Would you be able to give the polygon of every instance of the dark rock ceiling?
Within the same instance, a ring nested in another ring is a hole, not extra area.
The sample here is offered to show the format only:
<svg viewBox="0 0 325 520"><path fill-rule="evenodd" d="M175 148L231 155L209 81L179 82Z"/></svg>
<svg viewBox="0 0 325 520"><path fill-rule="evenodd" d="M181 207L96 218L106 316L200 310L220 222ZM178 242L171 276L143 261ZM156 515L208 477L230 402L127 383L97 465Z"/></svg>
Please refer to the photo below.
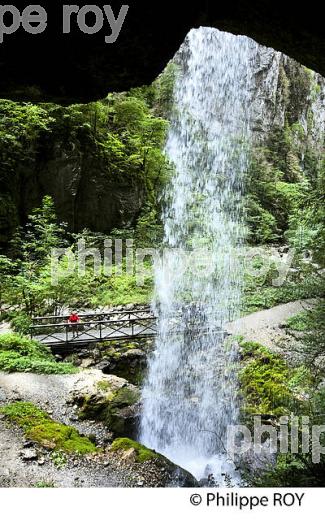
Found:
<svg viewBox="0 0 325 520"><path fill-rule="evenodd" d="M325 75L325 35L320 3L313 0L304 5L290 0L233 0L184 2L179 0L160 2L155 1L147 2L128 0L130 8L116 44L106 44L103 38L110 33L108 24L96 35L86 35L80 32L76 24L72 24L73 29L70 35L62 35L62 6L66 1L38 1L48 12L48 27L44 33L36 36L25 33L22 28L14 34L4 37L4 43L0 44L0 97L23 100L57 101L62 103L83 102L104 98L109 91L127 90L131 87L149 83L154 80L177 50L191 28L204 25L235 33L248 35L261 43L286 53L308 67ZM118 13L123 1L110 1L114 13ZM13 4L22 10L29 3L13 0ZM98 0L94 2L98 7L109 3ZM79 2L80 7L91 2Z"/></svg>

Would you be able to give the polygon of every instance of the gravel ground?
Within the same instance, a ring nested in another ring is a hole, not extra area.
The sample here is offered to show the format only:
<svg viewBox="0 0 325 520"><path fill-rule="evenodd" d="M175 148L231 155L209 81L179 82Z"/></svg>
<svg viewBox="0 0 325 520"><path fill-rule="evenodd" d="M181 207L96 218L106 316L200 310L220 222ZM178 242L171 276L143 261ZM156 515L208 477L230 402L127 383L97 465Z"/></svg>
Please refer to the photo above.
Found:
<svg viewBox="0 0 325 520"><path fill-rule="evenodd" d="M227 326L227 331L233 334L242 334L250 340L259 342L271 347L272 337L268 337L269 330L276 329L289 318L302 311L310 308L314 304L315 300L301 300L280 305L269 309L253 313L249 315L239 319Z"/></svg>
<svg viewBox="0 0 325 520"><path fill-rule="evenodd" d="M67 403L70 393L84 374L98 372L93 370L74 374L62 375L46 375L27 373L18 373L6 374L0 371L0 399L9 401L14 400L22 400L32 402L50 414L53 419L68 425L76 427L80 433L88 436L95 435L98 445L103 446L107 444L112 438L110 431L103 425L94 421L84 420L78 422L77 411L77 407L69 406ZM102 374L99 370L97 375L102 376Z"/></svg>
<svg viewBox="0 0 325 520"><path fill-rule="evenodd" d="M153 460L137 463L131 450L127 452L116 453L109 450L111 434L105 426L94 421L79 421L74 407L68 406L70 392L90 378L94 380L103 378L102 371L91 369L68 375L43 375L26 373L0 374L0 405L17 400L30 401L49 413L54 420L73 426L82 434L95 436L97 446L103 449L100 453L88 455L83 457L69 456L65 464L58 468L51 457L51 452L34 443L27 442L19 428L8 423L4 416L0 416L0 487L36 487L43 483L56 487L164 487L171 484L172 475L167 466L162 466ZM32 460L26 460L26 454L33 455Z"/></svg>
<svg viewBox="0 0 325 520"><path fill-rule="evenodd" d="M303 363L305 359L304 353L305 349L304 345L300 342L298 337L288 334L283 325L286 320L300 312L311 308L317 301L311 299L291 302L286 304L279 305L273 308L253 313L237 320L227 326L227 333L243 336L246 341L252 341L257 342L267 347L275 353L283 355L288 362L293 365L298 365Z"/></svg>
<svg viewBox="0 0 325 520"><path fill-rule="evenodd" d="M5 421L0 420L0 487L72 487L128 487L136 484L131 477L130 472L118 467L118 462L108 454L100 458L93 457L77 458L70 457L62 467L57 467L53 462L49 452L41 448L32 447L32 450L37 452L38 458L34 461L24 461L21 454L27 451L24 447L25 441L19 428L7 425Z"/></svg>
<svg viewBox="0 0 325 520"><path fill-rule="evenodd" d="M136 485L136 480L129 470L121 468L117 457L108 451L101 456L69 457L66 463L60 468L53 463L50 452L34 445L30 448L37 452L37 461L23 461L21 454L25 449L25 439L20 429L7 423L4 418L0 416L0 487L33 487L42 482L59 487L126 487ZM54 420L73 426L83 435L95 435L97 446L104 447L111 439L111 434L102 424L91 421L78 421L74 408L67 406L66 401L71 390L80 377L80 374L64 375L42 375L26 373L20 373L8 374L0 373L0 405L15 400L23 400L32 402L49 413Z"/></svg>

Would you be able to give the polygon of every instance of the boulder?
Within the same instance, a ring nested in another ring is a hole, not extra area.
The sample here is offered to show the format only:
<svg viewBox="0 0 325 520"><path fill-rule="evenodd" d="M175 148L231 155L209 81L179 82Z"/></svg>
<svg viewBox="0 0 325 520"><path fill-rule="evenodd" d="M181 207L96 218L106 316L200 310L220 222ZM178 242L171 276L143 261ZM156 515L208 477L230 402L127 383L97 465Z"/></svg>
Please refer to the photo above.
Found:
<svg viewBox="0 0 325 520"><path fill-rule="evenodd" d="M93 359L91 358L86 358L81 361L80 366L82 368L89 368L93 366L94 366L95 363Z"/></svg>
<svg viewBox="0 0 325 520"><path fill-rule="evenodd" d="M112 453L116 453L121 463L131 467L139 476L136 486L167 487L198 487L199 483L188 471L176 465L164 456L129 438L118 438L113 441L110 449Z"/></svg>
<svg viewBox="0 0 325 520"><path fill-rule="evenodd" d="M130 382L134 384L140 384L143 378L144 372L147 366L146 353L142 350L136 348L132 348L125 352L121 352L115 351L111 354L107 354L106 356L97 367L97 368L101 369L104 374L113 374L119 377L127 379Z"/></svg>
<svg viewBox="0 0 325 520"><path fill-rule="evenodd" d="M90 419L103 421L107 427L111 430L114 435L121 435L136 436L140 405L140 390L133 385L129 384L126 380L113 375L104 375L100 372L96 370L90 370L82 373L76 382L69 398L69 402L77 406L79 410L79 419Z"/></svg>

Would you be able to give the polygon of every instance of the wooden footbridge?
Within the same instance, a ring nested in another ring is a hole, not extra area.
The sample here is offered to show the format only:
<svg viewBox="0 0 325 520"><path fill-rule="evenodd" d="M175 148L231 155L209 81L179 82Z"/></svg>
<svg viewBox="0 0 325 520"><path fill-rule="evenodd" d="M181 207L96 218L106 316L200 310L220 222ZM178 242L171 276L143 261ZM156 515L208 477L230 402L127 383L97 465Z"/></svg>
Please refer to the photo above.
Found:
<svg viewBox="0 0 325 520"><path fill-rule="evenodd" d="M77 325L68 322L69 315L37 317L33 318L33 323L30 329L30 338L35 339L57 351L62 350L71 350L102 342L123 341L132 341L138 339L151 338L157 335L157 318L149 307L135 310L113 310L109 312L86 314L79 313L80 321ZM169 319L163 328L171 335L179 334L194 335L209 333L224 335L226 334L220 327L214 331L202 329L202 324L198 323L194 316L190 321L180 313Z"/></svg>

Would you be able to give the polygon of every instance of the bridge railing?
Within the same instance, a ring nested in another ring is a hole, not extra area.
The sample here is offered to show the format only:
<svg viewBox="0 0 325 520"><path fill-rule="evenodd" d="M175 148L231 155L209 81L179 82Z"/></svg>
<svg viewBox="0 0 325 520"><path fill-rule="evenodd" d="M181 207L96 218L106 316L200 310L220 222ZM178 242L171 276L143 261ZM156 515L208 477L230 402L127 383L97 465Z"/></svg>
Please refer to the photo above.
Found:
<svg viewBox="0 0 325 520"><path fill-rule="evenodd" d="M142 309L130 310L114 310L109 312L91 313L78 313L79 318L83 322L87 322L104 321L120 319L130 320L131 319L146 318L153 315L151 308L149 306ZM68 321L70 315L49 315L51 316L35 317L32 318L33 325L43 325L47 324L50 325L61 324Z"/></svg>
<svg viewBox="0 0 325 520"><path fill-rule="evenodd" d="M74 343L84 343L99 342L113 340L132 339L138 337L149 337L156 334L156 318L152 316L143 318L123 318L116 320L111 319L82 322L74 324L63 322L57 323L34 325L30 326L30 334L32 338L37 340L44 344L51 345Z"/></svg>
<svg viewBox="0 0 325 520"><path fill-rule="evenodd" d="M67 322L69 316L50 316L34 318L30 331L31 337L46 345L53 346L94 343L98 342L118 340L132 340L138 338L157 336L157 320L149 307L139 310L113 311L109 313L87 314L80 314L81 321L76 324ZM217 325L213 331L204 325L198 316L194 315L186 319L179 313L175 313L175 315L159 322L159 335L182 335L186 338L202 334L224 335L224 327Z"/></svg>

